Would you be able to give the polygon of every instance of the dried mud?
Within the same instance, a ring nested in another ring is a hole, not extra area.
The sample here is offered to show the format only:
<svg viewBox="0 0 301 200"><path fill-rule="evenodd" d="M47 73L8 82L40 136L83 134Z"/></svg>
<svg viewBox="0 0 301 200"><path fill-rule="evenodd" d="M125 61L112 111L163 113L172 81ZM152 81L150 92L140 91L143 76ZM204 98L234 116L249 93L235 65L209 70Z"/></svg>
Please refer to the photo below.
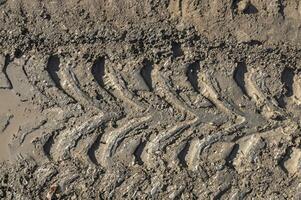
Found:
<svg viewBox="0 0 301 200"><path fill-rule="evenodd" d="M269 1L253 0L161 0L132 0L124 1L86 0L74 1L0 0L0 199L232 199L301 199L301 160L300 120L301 116L301 71L300 34L301 4L296 0L273 0Z"/></svg>

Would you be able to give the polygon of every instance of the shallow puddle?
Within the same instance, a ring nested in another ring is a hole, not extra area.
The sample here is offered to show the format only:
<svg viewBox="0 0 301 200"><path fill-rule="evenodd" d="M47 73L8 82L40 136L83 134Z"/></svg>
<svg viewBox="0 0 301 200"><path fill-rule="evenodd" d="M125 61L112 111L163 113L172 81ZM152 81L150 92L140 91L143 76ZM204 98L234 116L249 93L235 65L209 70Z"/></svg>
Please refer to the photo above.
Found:
<svg viewBox="0 0 301 200"><path fill-rule="evenodd" d="M32 105L28 102L21 102L17 95L15 94L13 90L7 90L3 89L5 90L0 90L0 118L8 120L1 122L7 124L3 130L0 130L0 161L9 160L11 153L9 145L12 140L13 136L18 133L19 127L29 122L34 120L38 113L37 113Z"/></svg>

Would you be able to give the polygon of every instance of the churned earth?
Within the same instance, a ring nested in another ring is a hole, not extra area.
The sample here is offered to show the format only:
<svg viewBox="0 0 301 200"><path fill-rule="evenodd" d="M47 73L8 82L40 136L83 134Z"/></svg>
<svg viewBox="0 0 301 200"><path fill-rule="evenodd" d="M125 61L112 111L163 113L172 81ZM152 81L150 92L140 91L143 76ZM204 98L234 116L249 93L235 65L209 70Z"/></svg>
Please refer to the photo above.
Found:
<svg viewBox="0 0 301 200"><path fill-rule="evenodd" d="M0 199L228 199L301 199L301 166L301 59L300 46L301 4L296 0L126 0L68 0L64 1L14 0L0 0Z"/></svg>

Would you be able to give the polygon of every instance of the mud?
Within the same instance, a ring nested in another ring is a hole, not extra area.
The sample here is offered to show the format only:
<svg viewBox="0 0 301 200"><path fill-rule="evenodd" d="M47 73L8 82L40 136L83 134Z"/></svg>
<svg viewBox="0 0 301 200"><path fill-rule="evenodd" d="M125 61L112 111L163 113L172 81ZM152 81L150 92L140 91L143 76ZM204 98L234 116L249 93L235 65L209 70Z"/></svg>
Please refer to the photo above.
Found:
<svg viewBox="0 0 301 200"><path fill-rule="evenodd" d="M39 1L7 0L0 3L0 199L233 199L301 199L300 171L301 167L300 112L301 105L300 80L301 61L299 28L301 15L299 1L219 0L155 1L151 0L107 1Z"/></svg>

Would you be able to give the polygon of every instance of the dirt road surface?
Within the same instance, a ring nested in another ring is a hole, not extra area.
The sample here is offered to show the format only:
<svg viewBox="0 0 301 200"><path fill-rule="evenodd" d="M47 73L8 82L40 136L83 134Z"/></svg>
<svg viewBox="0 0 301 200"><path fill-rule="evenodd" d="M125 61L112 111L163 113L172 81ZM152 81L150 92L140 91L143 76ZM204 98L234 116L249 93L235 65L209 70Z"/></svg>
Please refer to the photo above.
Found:
<svg viewBox="0 0 301 200"><path fill-rule="evenodd" d="M14 0L0 0L0 199L48 199L232 199L301 199L301 139L300 135L301 103L301 56L300 49L301 5L298 0L122 0L68 0L64 1Z"/></svg>

